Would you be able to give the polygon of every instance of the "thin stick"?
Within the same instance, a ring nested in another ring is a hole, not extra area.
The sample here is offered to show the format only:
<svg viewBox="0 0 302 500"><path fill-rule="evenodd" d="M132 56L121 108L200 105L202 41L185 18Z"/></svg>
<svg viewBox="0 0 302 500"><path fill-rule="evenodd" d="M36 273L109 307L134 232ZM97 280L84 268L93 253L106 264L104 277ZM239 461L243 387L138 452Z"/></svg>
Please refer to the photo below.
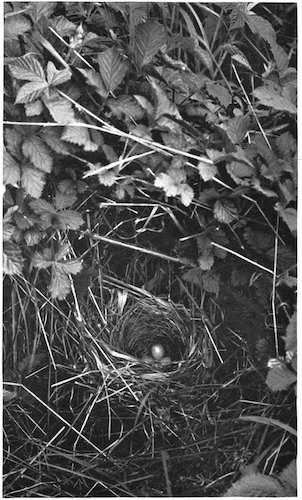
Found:
<svg viewBox="0 0 302 500"><path fill-rule="evenodd" d="M244 256L238 253L219 244L215 242L211 242L212 246L216 247L236 256L237 257L248 262L253 265L269 273L274 275L274 271L271 270Z"/></svg>
<svg viewBox="0 0 302 500"><path fill-rule="evenodd" d="M274 266L273 277L272 296L271 301L272 305L273 325L274 329L275 345L277 359L279 357L279 353L278 332L276 314L276 303L275 305L276 297L276 291L277 269L278 247L278 239L276 235L275 237L274 254ZM279 214L277 214L277 218L276 231L278 234L279 222Z"/></svg>
<svg viewBox="0 0 302 500"><path fill-rule="evenodd" d="M172 492L171 483L168 472L167 461L168 452L164 450L161 450L161 455L164 473L165 481L166 481L167 495L168 497L172 497L173 496Z"/></svg>
<svg viewBox="0 0 302 500"><path fill-rule="evenodd" d="M147 254L173 262L185 265L192 264L189 260L180 258L173 257L165 254L141 247L116 240L102 236L96 235L91 235L86 232L83 232L84 235L87 235L93 239L99 241L103 241L107 243L126 248L143 253Z"/></svg>

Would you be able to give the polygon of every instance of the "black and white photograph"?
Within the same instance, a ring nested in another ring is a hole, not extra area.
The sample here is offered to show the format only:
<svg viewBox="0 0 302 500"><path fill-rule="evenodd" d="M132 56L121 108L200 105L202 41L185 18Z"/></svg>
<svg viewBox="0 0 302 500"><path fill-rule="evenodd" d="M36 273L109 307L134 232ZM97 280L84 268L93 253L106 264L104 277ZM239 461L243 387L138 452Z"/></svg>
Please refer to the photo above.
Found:
<svg viewBox="0 0 302 500"><path fill-rule="evenodd" d="M1 2L2 25L3 153L2 225L3 263L2 306L2 368L3 390L2 417L2 498L205 497L297 497L297 265L298 117L297 112L298 2L182 2L14 1Z"/></svg>

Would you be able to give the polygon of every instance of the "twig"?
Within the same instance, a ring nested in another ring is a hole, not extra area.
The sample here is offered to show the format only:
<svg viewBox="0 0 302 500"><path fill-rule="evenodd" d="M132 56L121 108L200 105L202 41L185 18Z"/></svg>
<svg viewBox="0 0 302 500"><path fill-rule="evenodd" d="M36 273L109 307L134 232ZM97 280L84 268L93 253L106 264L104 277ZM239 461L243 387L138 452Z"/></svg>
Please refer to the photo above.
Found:
<svg viewBox="0 0 302 500"><path fill-rule="evenodd" d="M166 481L167 495L168 497L172 497L173 496L172 492L171 483L168 472L167 459L168 455L167 451L163 450L161 450L161 455L164 473L165 481Z"/></svg>
<svg viewBox="0 0 302 500"><path fill-rule="evenodd" d="M248 262L252 265L256 266L265 271L269 273L274 275L274 271L273 271L250 259L234 251L215 242L211 242L212 246L216 247L220 249L224 250L229 253L236 256L237 257Z"/></svg>

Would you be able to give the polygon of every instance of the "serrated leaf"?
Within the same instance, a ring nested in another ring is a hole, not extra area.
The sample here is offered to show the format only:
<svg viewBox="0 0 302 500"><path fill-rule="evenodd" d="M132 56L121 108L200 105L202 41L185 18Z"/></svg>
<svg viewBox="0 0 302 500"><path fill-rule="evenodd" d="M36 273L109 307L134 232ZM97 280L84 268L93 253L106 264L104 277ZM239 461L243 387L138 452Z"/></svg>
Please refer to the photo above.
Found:
<svg viewBox="0 0 302 500"><path fill-rule="evenodd" d="M90 140L88 129L82 126L81 125L82 121L81 123L78 119L77 122L80 126L66 126L62 135L61 138L66 141L73 143L73 144L84 145Z"/></svg>
<svg viewBox="0 0 302 500"><path fill-rule="evenodd" d="M109 187L115 184L117 178L116 174L115 169L111 169L109 170L107 169L103 171L105 172L100 172L98 175L99 182L103 185Z"/></svg>
<svg viewBox="0 0 302 500"><path fill-rule="evenodd" d="M23 188L26 193L34 198L40 198L42 192L45 185L45 173L34 168L27 166L22 166L21 183Z"/></svg>
<svg viewBox="0 0 302 500"><path fill-rule="evenodd" d="M254 96L259 100L260 104L278 110L282 111L286 111L293 114L297 114L297 108L295 104L286 98L276 91L272 85L269 86L265 85L259 87L253 91Z"/></svg>
<svg viewBox="0 0 302 500"><path fill-rule="evenodd" d="M246 21L249 27L253 33L257 33L258 35L269 43L274 44L276 40L276 35L273 27L268 20L265 19L260 16L253 14L255 15L249 15L246 17Z"/></svg>
<svg viewBox="0 0 302 500"><path fill-rule="evenodd" d="M59 228L65 230L69 229L72 230L76 230L80 228L84 223L82 216L78 213L72 210L63 210L58 212L57 211L58 224Z"/></svg>
<svg viewBox="0 0 302 500"><path fill-rule="evenodd" d="M193 200L194 196L194 190L188 184L184 183L183 183L179 186L178 191L179 196L180 194L181 201L184 206L189 206Z"/></svg>
<svg viewBox="0 0 302 500"><path fill-rule="evenodd" d="M156 21L147 21L146 23L142 23L137 26L135 31L134 50L133 56L137 69L140 69L147 64L151 62L153 58L165 44L167 40L167 34L166 30L163 25Z"/></svg>
<svg viewBox="0 0 302 500"><path fill-rule="evenodd" d="M24 80L28 80L34 82L45 82L46 84L44 71L39 61L31 55L27 55L20 57L14 58L9 65L9 68L14 78Z"/></svg>
<svg viewBox="0 0 302 500"><path fill-rule="evenodd" d="M250 185L255 173L255 170L247 164L235 161L226 164L226 169L229 174L237 184L249 186Z"/></svg>
<svg viewBox="0 0 302 500"><path fill-rule="evenodd" d="M64 194L60 192L57 192L54 199L54 205L56 210L63 210L72 206L77 200L77 196L73 194Z"/></svg>
<svg viewBox="0 0 302 500"><path fill-rule="evenodd" d="M61 139L57 134L57 132L48 128L46 128L43 132L42 136L44 141L49 147L51 149L55 152L59 154L67 155L69 151L67 146Z"/></svg>
<svg viewBox="0 0 302 500"><path fill-rule="evenodd" d="M236 205L232 200L228 200L218 199L215 203L213 209L213 213L215 218L220 222L225 224L229 224L233 221L238 218L238 213Z"/></svg>
<svg viewBox="0 0 302 500"><path fill-rule="evenodd" d="M57 70L57 69L52 61L49 61L47 65L47 80L49 85L56 86L62 84L66 82L71 78L72 74L68 67L62 70Z"/></svg>
<svg viewBox="0 0 302 500"><path fill-rule="evenodd" d="M69 259L67 260L58 262L57 260L54 265L55 269L62 273L71 274L75 275L75 274L79 273L82 269L82 262L77 259Z"/></svg>
<svg viewBox="0 0 302 500"><path fill-rule="evenodd" d="M87 83L95 88L97 92L102 98L106 98L108 94L102 78L100 74L96 71L93 69L88 69L88 70L80 68L76 68L86 77Z"/></svg>
<svg viewBox="0 0 302 500"><path fill-rule="evenodd" d="M275 366L269 370L266 380L266 383L271 390L275 392L284 390L288 389L289 386L297 381L297 377L296 373L290 370L286 367L282 365L277 365L279 366Z"/></svg>
<svg viewBox="0 0 302 500"><path fill-rule="evenodd" d="M35 136L30 136L25 139L22 146L22 151L25 157L29 159L34 166L38 169L46 173L50 173L52 168L53 160L51 155L47 147L39 137Z"/></svg>
<svg viewBox="0 0 302 500"><path fill-rule="evenodd" d="M198 164L197 167L199 171L199 173L203 180L206 182L210 180L217 174L218 170L216 166L216 165L213 164L213 165L206 163L201 160Z"/></svg>
<svg viewBox="0 0 302 500"><path fill-rule="evenodd" d="M51 97L43 99L45 105L48 109L52 117L56 123L63 125L67 125L70 123L76 122L74 111L70 102L66 99L62 97L56 96Z"/></svg>
<svg viewBox="0 0 302 500"><path fill-rule="evenodd" d="M3 246L3 270L4 274L11 275L21 275L22 273L24 261L21 250L15 243L8 241L4 241Z"/></svg>
<svg viewBox="0 0 302 500"><path fill-rule="evenodd" d="M131 119L136 121L142 119L144 115L140 105L136 101L132 96L125 95L117 99L112 99L107 101L107 106L111 109L112 113L120 119L130 120Z"/></svg>
<svg viewBox="0 0 302 500"><path fill-rule="evenodd" d="M71 287L71 283L69 277L64 273L62 273L57 270L53 268L52 267L51 283L50 281L49 292L50 292L53 299L64 300L70 291Z"/></svg>
<svg viewBox="0 0 302 500"><path fill-rule="evenodd" d="M112 47L98 54L97 60L99 67L99 69L107 94L114 91L122 81L126 74L128 66L127 62L123 60L117 48L116 47Z"/></svg>
<svg viewBox="0 0 302 500"><path fill-rule="evenodd" d="M229 138L233 144L240 144L244 140L247 133L250 127L251 121L248 115L237 117L228 119L228 120L220 125L220 126L227 134Z"/></svg>
<svg viewBox="0 0 302 500"><path fill-rule="evenodd" d="M54 214L56 213L54 206L42 199L37 199L39 200L32 200L29 204L31 208L37 215Z"/></svg>
<svg viewBox="0 0 302 500"><path fill-rule="evenodd" d="M13 40L19 38L17 37L28 31L31 29L31 24L29 20L23 15L19 14L21 15L15 15L11 17L5 19L4 26L4 38L9 40Z"/></svg>
<svg viewBox="0 0 302 500"><path fill-rule="evenodd" d="M4 132L4 136L7 150L13 155L18 158L20 155L20 148L23 138L19 132L14 128L5 128Z"/></svg>
<svg viewBox="0 0 302 500"><path fill-rule="evenodd" d="M226 108L227 107L232 103L232 96L228 90L227 88L220 84L215 82L208 82L206 85L207 90L210 95L214 98L216 98L221 105L222 106Z"/></svg>
<svg viewBox="0 0 302 500"><path fill-rule="evenodd" d="M207 236L203 235L202 235L197 238L198 256L198 263L200 268L206 271L210 269L211 269L212 266L214 262L213 247L212 249L211 241Z"/></svg>
<svg viewBox="0 0 302 500"><path fill-rule="evenodd" d="M37 116L41 114L43 110L43 106L42 102L38 99L34 101L25 105L25 110L26 116L30 117L33 116Z"/></svg>
<svg viewBox="0 0 302 500"><path fill-rule="evenodd" d="M275 209L280 215L290 230L293 234L294 235L296 235L297 231L297 210L293 208L284 208L280 202L277 202L274 207Z"/></svg>
<svg viewBox="0 0 302 500"><path fill-rule="evenodd" d="M53 265L53 254L51 249L50 248L46 248L41 252L35 252L32 258L31 263L33 267L40 269L45 269Z"/></svg>
<svg viewBox="0 0 302 500"><path fill-rule="evenodd" d="M38 99L48 87L48 85L46 81L41 80L39 81L32 81L23 85L18 91L16 97L15 104L19 104L21 103L25 104Z"/></svg>
<svg viewBox="0 0 302 500"><path fill-rule="evenodd" d="M219 287L219 275L213 271L211 270L212 271L207 271L202 274L202 280L203 288L206 292L215 294L217 298L219 294L220 285Z"/></svg>
<svg viewBox="0 0 302 500"><path fill-rule="evenodd" d="M17 185L20 180L20 166L9 153L5 150L4 149L3 158L3 181L4 185L5 185L9 184L13 186L17 186Z"/></svg>

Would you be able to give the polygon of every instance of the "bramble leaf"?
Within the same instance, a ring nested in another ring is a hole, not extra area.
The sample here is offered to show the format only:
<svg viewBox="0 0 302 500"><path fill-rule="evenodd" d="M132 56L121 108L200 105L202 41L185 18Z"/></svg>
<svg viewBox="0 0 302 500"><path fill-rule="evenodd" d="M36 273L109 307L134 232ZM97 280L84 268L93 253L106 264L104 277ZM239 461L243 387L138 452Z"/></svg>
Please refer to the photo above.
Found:
<svg viewBox="0 0 302 500"><path fill-rule="evenodd" d="M54 95L43 99L45 105L48 109L51 115L55 122L59 124L66 125L73 122L76 122L74 111L70 102L66 99L57 95Z"/></svg>
<svg viewBox="0 0 302 500"><path fill-rule="evenodd" d="M64 194L60 192L57 192L54 199L54 206L57 211L62 210L63 210L72 206L77 200L77 196L74 194Z"/></svg>
<svg viewBox="0 0 302 500"><path fill-rule="evenodd" d="M21 275L22 273L24 261L21 250L16 244L10 241L4 241L3 246L3 272L8 275Z"/></svg>
<svg viewBox="0 0 302 500"><path fill-rule="evenodd" d="M81 215L73 210L63 210L58 212L57 211L58 227L61 229L65 230L69 229L72 230L76 230L80 228L84 223L84 221Z"/></svg>
<svg viewBox="0 0 302 500"><path fill-rule="evenodd" d="M106 87L101 76L98 72L93 69L88 69L88 70L80 68L76 68L86 77L87 83L95 88L97 92L102 98L106 98L108 94Z"/></svg>
<svg viewBox="0 0 302 500"><path fill-rule="evenodd" d="M21 184L23 188L26 193L34 198L40 198L42 192L45 185L45 173L29 166L22 166L21 180Z"/></svg>
<svg viewBox="0 0 302 500"><path fill-rule="evenodd" d="M43 105L41 101L42 100L37 99L37 100L31 102L27 104L25 104L25 110L26 116L30 117L33 116L37 116L41 114L43 110Z"/></svg>
<svg viewBox="0 0 302 500"><path fill-rule="evenodd" d="M206 182L212 179L218 172L217 166L213 164L206 163L201 160L198 164L197 167L199 171L199 173L203 180Z"/></svg>
<svg viewBox="0 0 302 500"><path fill-rule="evenodd" d="M98 54L97 59L102 80L106 89L107 93L112 92L117 88L124 78L126 74L128 66L126 60L123 60L117 48L116 47L112 47Z"/></svg>
<svg viewBox="0 0 302 500"><path fill-rule="evenodd" d="M206 292L215 294L216 297L218 297L220 288L219 285L219 275L213 271L211 270L207 270L209 271L205 271L202 275L202 280L203 288Z"/></svg>
<svg viewBox="0 0 302 500"><path fill-rule="evenodd" d="M236 205L232 200L226 199L219 199L215 202L213 210L214 216L218 221L222 223L229 224L233 221L238 218L238 213Z"/></svg>
<svg viewBox="0 0 302 500"><path fill-rule="evenodd" d="M214 262L213 247L212 249L211 241L208 237L204 235L200 235L197 239L198 254L198 261L199 267L203 270L207 271L208 270L213 266Z"/></svg>
<svg viewBox="0 0 302 500"><path fill-rule="evenodd" d="M62 70L57 70L57 69L52 61L49 61L47 65L47 80L49 85L56 86L64 83L70 79L72 75L72 74L68 67Z"/></svg>
<svg viewBox="0 0 302 500"><path fill-rule="evenodd" d="M151 62L153 58L166 43L167 39L167 34L166 30L163 25L156 21L149 20L145 23L142 23L137 26L135 32L134 52L133 54L135 63L138 69L140 69Z"/></svg>
<svg viewBox="0 0 302 500"><path fill-rule="evenodd" d="M70 291L71 289L71 282L69 276L64 273L65 272L60 272L59 270L52 268L51 280L49 288L49 292L50 292L53 299L57 298L59 300L64 300Z"/></svg>
<svg viewBox="0 0 302 500"><path fill-rule="evenodd" d="M51 266L52 266L53 260L53 253L51 249L50 248L46 248L41 252L37 252L33 255L32 260L31 262L33 267L40 269L45 269Z"/></svg>
<svg viewBox="0 0 302 500"><path fill-rule="evenodd" d="M32 81L23 85L18 91L16 97L15 104L19 104L21 103L25 104L38 99L48 87L47 81L43 80L39 80L41 81Z"/></svg>
<svg viewBox="0 0 302 500"><path fill-rule="evenodd" d="M210 95L214 98L216 98L221 105L226 108L227 107L232 103L232 96L227 88L221 84L214 82L209 81L206 85L207 90Z"/></svg>
<svg viewBox="0 0 302 500"><path fill-rule="evenodd" d="M52 168L53 160L51 155L47 147L40 137L34 136L28 136L24 141L22 147L22 151L25 157L29 159L34 166L38 169L46 173L50 173Z"/></svg>
<svg viewBox="0 0 302 500"><path fill-rule="evenodd" d="M132 96L125 95L117 99L111 99L107 101L107 105L111 110L112 113L120 119L130 120L130 119L134 120L138 120L142 119L144 114L141 107Z"/></svg>
<svg viewBox="0 0 302 500"><path fill-rule="evenodd" d="M275 90L275 88L271 85L264 85L255 89L253 93L255 97L259 100L260 104L278 110L282 111L286 111L293 114L297 114L297 108L295 104L290 100L279 92Z"/></svg>
<svg viewBox="0 0 302 500"><path fill-rule="evenodd" d="M45 77L44 71L39 61L30 54L21 57L13 58L9 64L9 68L14 78L24 80L28 80L34 82L40 82L40 83L44 82L47 84Z"/></svg>
<svg viewBox="0 0 302 500"><path fill-rule="evenodd" d="M5 150L4 149L3 158L3 181L4 185L5 185L9 184L13 186L17 186L17 185L20 180L20 166L10 154Z"/></svg>
<svg viewBox="0 0 302 500"><path fill-rule="evenodd" d="M55 214L56 212L55 208L49 203L42 199L38 199L40 200L32 200L29 204L32 210L38 215L42 216L48 214Z"/></svg>
<svg viewBox="0 0 302 500"><path fill-rule="evenodd" d="M60 272L62 273L71 274L75 274L79 273L82 269L82 263L80 260L76 259L66 259L68 260L60 261L56 260L54 264L54 268Z"/></svg>
<svg viewBox="0 0 302 500"><path fill-rule="evenodd" d="M5 128L4 135L7 150L13 155L17 158L21 157L20 156L20 147L23 139L20 133L14 128Z"/></svg>
<svg viewBox="0 0 302 500"><path fill-rule="evenodd" d="M75 121L79 124L79 126L66 126L62 135L61 138L62 139L66 141L70 142L74 144L82 145L82 146L86 144L90 141L89 131L88 130L85 126L80 126L85 123L79 120Z"/></svg>
<svg viewBox="0 0 302 500"><path fill-rule="evenodd" d="M226 164L226 169L229 174L237 184L249 186L251 183L255 173L255 170L250 166L245 163L240 162L236 161L232 161L232 162Z"/></svg>

